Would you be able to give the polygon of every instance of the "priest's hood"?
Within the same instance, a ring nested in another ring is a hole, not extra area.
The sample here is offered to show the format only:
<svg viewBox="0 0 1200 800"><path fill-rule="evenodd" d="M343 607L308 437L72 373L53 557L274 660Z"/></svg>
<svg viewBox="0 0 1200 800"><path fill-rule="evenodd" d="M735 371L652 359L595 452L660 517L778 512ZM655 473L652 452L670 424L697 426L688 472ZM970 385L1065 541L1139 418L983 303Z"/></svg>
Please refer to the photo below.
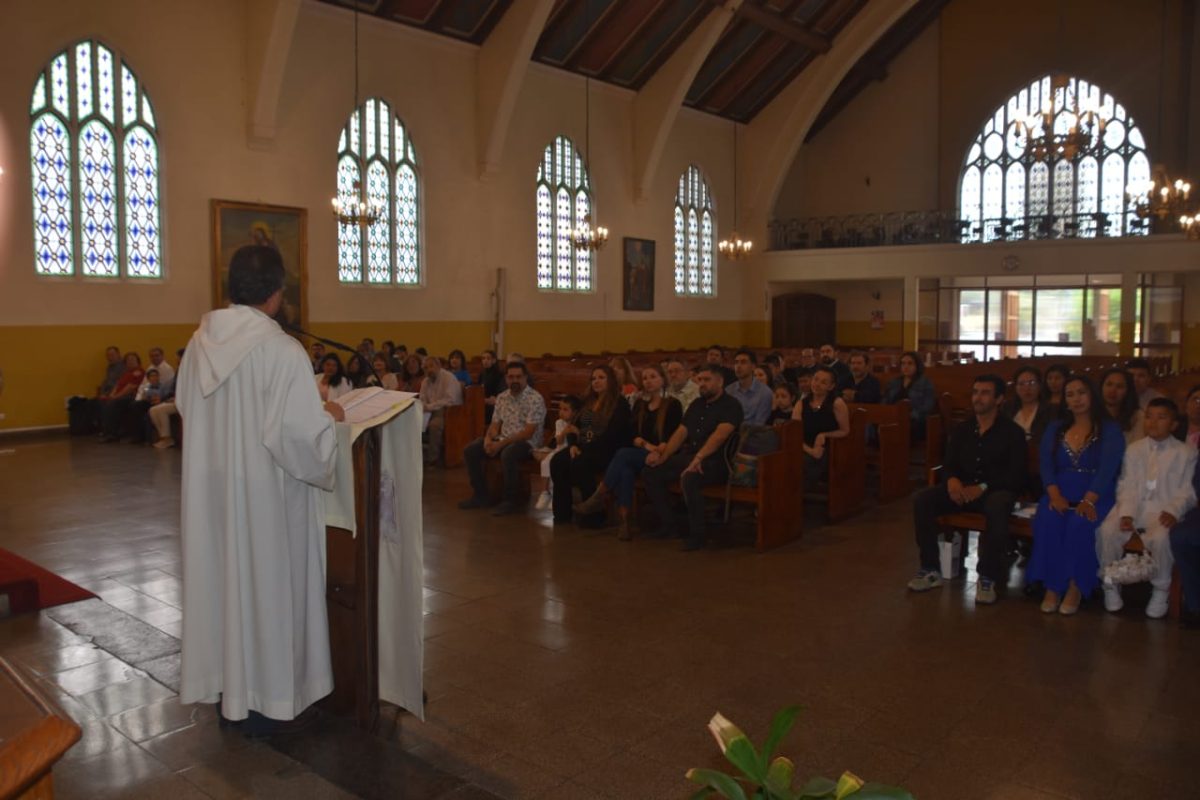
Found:
<svg viewBox="0 0 1200 800"><path fill-rule="evenodd" d="M206 397L214 393L258 345L275 336L286 336L275 321L257 309L243 305L231 305L230 307L209 312L202 317L200 325L187 349L187 358L197 358L196 366L202 395Z"/></svg>

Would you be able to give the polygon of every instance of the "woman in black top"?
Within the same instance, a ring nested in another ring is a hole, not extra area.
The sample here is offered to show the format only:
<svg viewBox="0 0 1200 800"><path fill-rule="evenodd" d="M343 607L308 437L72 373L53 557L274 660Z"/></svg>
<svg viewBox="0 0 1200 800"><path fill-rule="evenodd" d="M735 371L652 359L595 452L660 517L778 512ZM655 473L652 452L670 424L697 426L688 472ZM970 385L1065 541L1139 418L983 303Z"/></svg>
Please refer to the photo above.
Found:
<svg viewBox="0 0 1200 800"><path fill-rule="evenodd" d="M554 522L559 523L570 522L572 517L573 491L577 489L582 497L589 497L595 490L598 476L604 472L616 451L630 441L630 408L621 395L621 388L611 367L602 365L592 369L591 390L585 398L574 427L579 431L569 446L553 456L550 465L551 478L553 482L553 500Z"/></svg>
<svg viewBox="0 0 1200 800"><path fill-rule="evenodd" d="M1057 413L1062 406L1065 383L1071 376L1071 369L1063 364L1056 364L1048 367L1045 372L1044 381L1049 403Z"/></svg>
<svg viewBox="0 0 1200 800"><path fill-rule="evenodd" d="M634 436L632 446L619 449L612 458L603 480L592 495L573 507L580 516L597 514L603 511L606 493L612 492L616 497L619 520L618 538L624 541L631 539L627 517L632 504L635 484L650 452L660 452L682 421L683 410L678 400L663 394L668 381L662 366L654 365L643 369L640 384L640 391L632 412Z"/></svg>
<svg viewBox="0 0 1200 800"><path fill-rule="evenodd" d="M803 423L805 444L805 490L812 491L828 469L827 440L848 436L850 427L848 406L842 398L834 393L837 380L836 374L828 367L820 366L815 369L812 376L810 394L795 405L792 419L801 419Z"/></svg>
<svg viewBox="0 0 1200 800"><path fill-rule="evenodd" d="M477 383L483 386L485 409L485 423L490 424L495 407L496 397L507 389L504 365L500 364L494 350L484 350L481 356L482 367L478 377Z"/></svg>

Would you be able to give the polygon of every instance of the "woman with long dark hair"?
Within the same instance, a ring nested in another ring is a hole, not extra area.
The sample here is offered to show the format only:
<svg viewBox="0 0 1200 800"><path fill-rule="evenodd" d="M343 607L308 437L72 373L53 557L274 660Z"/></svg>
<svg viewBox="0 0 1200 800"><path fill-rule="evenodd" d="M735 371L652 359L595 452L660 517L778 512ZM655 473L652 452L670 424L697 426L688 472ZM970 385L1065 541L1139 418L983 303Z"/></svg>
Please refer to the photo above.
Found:
<svg viewBox="0 0 1200 800"><path fill-rule="evenodd" d="M1031 441L1039 444L1048 424L1058 414L1050 406L1040 370L1032 366L1020 367L1012 378L1014 398L1011 403L1006 404L1008 414L1025 432L1027 442Z"/></svg>
<svg viewBox="0 0 1200 800"><path fill-rule="evenodd" d="M618 449L609 464L604 479L589 498L574 506L574 511L581 516L592 515L603 511L605 496L610 492L615 495L619 521L618 539L626 542L631 538L628 517L632 504L635 484L650 452L662 452L666 443L681 423L683 411L678 399L664 395L667 379L662 367L656 364L643 368L641 379L641 390L632 412L634 437L631 446Z"/></svg>
<svg viewBox="0 0 1200 800"><path fill-rule="evenodd" d="M595 492L598 476L604 472L616 451L628 443L631 412L621 393L621 387L611 367L602 364L592 370L589 393L585 397L575 423L578 433L569 446L552 457L550 470L553 487L553 510L555 523L566 523L572 520L573 493L577 490L581 499L589 497Z"/></svg>
<svg viewBox="0 0 1200 800"><path fill-rule="evenodd" d="M1056 408L1061 408L1063 400L1063 393L1066 381L1070 378L1072 373L1069 367L1063 364L1054 364L1047 368L1044 377L1045 386L1049 403Z"/></svg>
<svg viewBox="0 0 1200 800"><path fill-rule="evenodd" d="M902 353L899 362L901 375L889 382L884 394L884 404L894 404L906 399L910 402L911 436L914 441L924 439L926 418L937 408L937 397L935 388L930 380L924 374L924 369L919 354L913 350Z"/></svg>
<svg viewBox="0 0 1200 800"><path fill-rule="evenodd" d="M1031 583L1041 581L1046 589L1041 608L1042 612L1069 615L1077 613L1080 603L1097 587L1099 566L1096 548L1096 529L1115 504L1116 484L1124 453L1125 441L1118 424L1105 413L1100 393L1085 376L1071 376L1064 385L1062 415L1048 426L1040 447L1041 477L1046 489L1033 522L1034 547L1027 571L1027 580Z"/></svg>
<svg viewBox="0 0 1200 800"><path fill-rule="evenodd" d="M333 401L347 393L353 389L338 354L330 353L323 357L320 363L320 371L316 376L316 382L321 400L326 402Z"/></svg>
<svg viewBox="0 0 1200 800"><path fill-rule="evenodd" d="M419 393L424 380L424 371L421 357L414 352L406 357L402 365L402 371L397 375L400 391Z"/></svg>
<svg viewBox="0 0 1200 800"><path fill-rule="evenodd" d="M1100 382L1100 391L1106 413L1120 425L1127 446L1145 435L1143 417L1132 375L1127 371L1119 367L1109 369L1103 373Z"/></svg>
<svg viewBox="0 0 1200 800"><path fill-rule="evenodd" d="M458 348L450 351L447 361L447 368L463 386L467 386L471 384L471 377L467 367L467 360L464 352Z"/></svg>
<svg viewBox="0 0 1200 800"><path fill-rule="evenodd" d="M828 471L828 442L833 439L848 436L850 428L848 404L835 392L838 375L828 366L818 366L813 371L809 394L794 405L792 418L803 420L805 489L811 491Z"/></svg>

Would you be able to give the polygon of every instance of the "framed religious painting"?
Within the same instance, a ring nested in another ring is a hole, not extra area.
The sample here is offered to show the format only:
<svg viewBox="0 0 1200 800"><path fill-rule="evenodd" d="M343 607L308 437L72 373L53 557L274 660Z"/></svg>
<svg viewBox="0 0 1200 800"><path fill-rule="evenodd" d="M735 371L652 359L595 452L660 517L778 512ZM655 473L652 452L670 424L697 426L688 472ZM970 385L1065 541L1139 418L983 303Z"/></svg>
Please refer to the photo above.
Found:
<svg viewBox="0 0 1200 800"><path fill-rule="evenodd" d="M655 241L626 237L623 240L623 311L654 311L654 301Z"/></svg>
<svg viewBox="0 0 1200 800"><path fill-rule="evenodd" d="M212 239L213 308L222 308L228 304L228 267L234 253L244 245L263 245L275 248L281 255L285 270L284 301L280 316L289 323L303 328L307 327L307 277L306 270L307 248L307 210L302 208L214 199L211 203Z"/></svg>

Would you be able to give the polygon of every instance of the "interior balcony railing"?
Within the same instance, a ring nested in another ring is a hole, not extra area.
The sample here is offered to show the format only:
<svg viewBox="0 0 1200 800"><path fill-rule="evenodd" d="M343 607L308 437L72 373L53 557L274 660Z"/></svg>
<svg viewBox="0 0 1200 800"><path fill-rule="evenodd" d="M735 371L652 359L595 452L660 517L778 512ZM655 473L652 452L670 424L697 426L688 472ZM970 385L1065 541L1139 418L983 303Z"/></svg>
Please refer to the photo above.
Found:
<svg viewBox="0 0 1200 800"><path fill-rule="evenodd" d="M1144 236L1151 232L1150 221L1131 213L1109 214L1101 212L1059 215L1048 214L980 219L963 219L956 212L939 211L916 211L860 214L841 216L798 218L772 221L769 227L771 250L785 250L943 244L961 244L1011 241Z"/></svg>

